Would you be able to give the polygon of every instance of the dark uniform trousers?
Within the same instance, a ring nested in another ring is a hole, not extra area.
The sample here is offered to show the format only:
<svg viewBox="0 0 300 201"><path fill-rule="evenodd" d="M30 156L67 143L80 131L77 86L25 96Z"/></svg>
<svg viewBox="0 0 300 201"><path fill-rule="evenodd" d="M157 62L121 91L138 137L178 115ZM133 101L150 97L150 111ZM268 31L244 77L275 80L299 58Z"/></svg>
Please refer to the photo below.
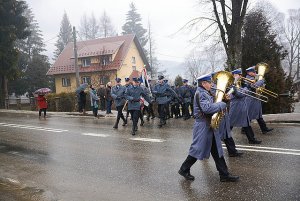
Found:
<svg viewBox="0 0 300 201"><path fill-rule="evenodd" d="M184 114L182 115L186 118L190 118L189 108L190 104L189 102L183 104L183 108Z"/></svg>
<svg viewBox="0 0 300 201"><path fill-rule="evenodd" d="M165 109L166 111L166 104L158 104L158 114L159 112L160 123L164 122L166 118Z"/></svg>
<svg viewBox="0 0 300 201"><path fill-rule="evenodd" d="M228 138L226 138L223 140L227 148L227 150L229 154L233 154L237 153L237 152L236 148L235 143L232 137Z"/></svg>
<svg viewBox="0 0 300 201"><path fill-rule="evenodd" d="M268 129L265 122L263 118L259 118L258 120L257 118L257 121L259 125L262 132L268 130Z"/></svg>
<svg viewBox="0 0 300 201"><path fill-rule="evenodd" d="M153 104L151 103L150 102L148 106L144 106L144 110L146 110L147 114L147 119L149 119L151 115L152 118L155 117L153 109Z"/></svg>
<svg viewBox="0 0 300 201"><path fill-rule="evenodd" d="M216 144L215 138L214 134L213 137L211 149L211 154L215 162L217 170L218 170L220 176L227 176L229 175L228 170L228 168L225 161L224 157L219 157L219 156ZM190 171L191 166L197 161L197 159L189 155L188 155L187 159L184 162L181 167L181 170L186 173L189 173Z"/></svg>
<svg viewBox="0 0 300 201"><path fill-rule="evenodd" d="M122 106L117 106L116 108L118 113L117 116L117 120L116 124L118 125L118 124L120 120L120 118L125 122L123 123L127 123L127 118L126 120L123 114L122 110L124 106L125 105L120 105Z"/></svg>
<svg viewBox="0 0 300 201"><path fill-rule="evenodd" d="M133 125L132 130L135 131L133 130L137 129L138 120L140 116L140 112L141 114L140 110L130 110L131 117L133 122Z"/></svg>
<svg viewBox="0 0 300 201"><path fill-rule="evenodd" d="M175 116L178 115L176 116L181 116L180 113L180 104L179 103L175 103Z"/></svg>

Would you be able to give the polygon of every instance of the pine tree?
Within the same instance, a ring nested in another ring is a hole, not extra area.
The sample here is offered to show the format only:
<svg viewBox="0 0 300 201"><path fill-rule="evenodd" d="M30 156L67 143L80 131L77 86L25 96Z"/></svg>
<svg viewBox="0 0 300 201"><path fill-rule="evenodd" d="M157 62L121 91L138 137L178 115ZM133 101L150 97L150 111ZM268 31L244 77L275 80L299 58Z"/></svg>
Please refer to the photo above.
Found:
<svg viewBox="0 0 300 201"><path fill-rule="evenodd" d="M7 84L10 79L16 75L18 71L16 67L18 58L18 50L15 45L15 42L19 39L25 39L29 35L29 31L27 29L28 25L27 20L24 16L24 12L26 8L26 5L24 1L10 0L0 1L0 46L0 103L0 107L3 107L4 103L4 98L8 96L8 89Z"/></svg>
<svg viewBox="0 0 300 201"><path fill-rule="evenodd" d="M183 80L181 76L179 75L177 75L174 82L175 84L175 86L182 86L183 84Z"/></svg>
<svg viewBox="0 0 300 201"><path fill-rule="evenodd" d="M58 39L55 45L57 49L55 50L54 55L54 60L58 59L57 58L63 50L67 44L71 41L72 41L72 27L69 20L66 12L64 12L63 17L61 23L60 30L58 35Z"/></svg>
<svg viewBox="0 0 300 201"><path fill-rule="evenodd" d="M25 39L16 41L16 45L19 50L20 51L26 55L29 62L31 60L34 54L39 54L44 51L45 44L43 42L42 34L40 29L38 23L34 17L34 16L31 9L27 7L24 12L24 18L25 16L29 24L28 31L30 31L30 35Z"/></svg>
<svg viewBox="0 0 300 201"><path fill-rule="evenodd" d="M267 63L270 67L270 71L265 74L266 88L276 93L281 94L285 93L290 90L291 85L291 81L286 75L281 65L281 61L286 55L283 47L276 43L276 35L271 28L271 23L267 19L262 10L257 9L251 12L246 16L245 20L244 31L242 39L243 48L242 61L242 66L244 70L248 67L255 65L258 63L263 62ZM263 104L263 113L271 113L290 112L292 108L292 100L289 98L284 98L280 97L276 99L271 97L270 96L268 103Z"/></svg>
<svg viewBox="0 0 300 201"><path fill-rule="evenodd" d="M148 41L147 36L145 35L147 32L147 30L142 27L141 20L142 20L140 14L137 13L137 10L133 2L130 5L130 9L126 15L127 15L126 19L126 23L122 26L123 31L122 34L135 34L139 41L146 55L147 55L146 46L146 45Z"/></svg>
<svg viewBox="0 0 300 201"><path fill-rule="evenodd" d="M32 92L33 89L35 89L49 86L48 81L50 80L46 76L47 70L49 69L50 65L46 56L42 55L45 45L43 41L41 32L38 24L30 8L26 7L24 15L27 19L29 25L28 30L30 34L27 39L19 40L15 43L17 45L19 54L16 74L14 76L9 84L9 90L10 94L14 92L17 95L21 95L27 92ZM44 80L43 82L39 82L39 80ZM38 82L41 85L37 85Z"/></svg>

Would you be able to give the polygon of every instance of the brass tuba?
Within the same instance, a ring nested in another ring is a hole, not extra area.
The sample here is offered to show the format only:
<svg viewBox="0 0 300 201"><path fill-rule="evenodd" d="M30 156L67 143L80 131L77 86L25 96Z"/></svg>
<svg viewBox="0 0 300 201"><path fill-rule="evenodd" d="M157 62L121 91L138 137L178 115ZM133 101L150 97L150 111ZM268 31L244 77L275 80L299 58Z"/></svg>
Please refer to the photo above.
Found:
<svg viewBox="0 0 300 201"><path fill-rule="evenodd" d="M228 87L233 84L234 80L234 79L233 75L229 72L225 71L220 71L214 75L212 79L215 84L216 82L216 88L215 103L220 102L222 101L225 95L225 91L227 88ZM220 112L213 114L211 121L211 127L214 129L218 128L222 118L223 118L224 114L224 112Z"/></svg>

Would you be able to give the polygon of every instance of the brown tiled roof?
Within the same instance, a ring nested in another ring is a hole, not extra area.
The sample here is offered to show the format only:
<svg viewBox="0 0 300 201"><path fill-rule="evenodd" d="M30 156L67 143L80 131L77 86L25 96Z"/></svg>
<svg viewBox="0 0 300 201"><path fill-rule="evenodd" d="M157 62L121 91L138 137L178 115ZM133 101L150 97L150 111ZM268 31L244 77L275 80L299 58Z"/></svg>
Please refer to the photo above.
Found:
<svg viewBox="0 0 300 201"><path fill-rule="evenodd" d="M98 55L108 54L112 54L117 51L117 53L113 61L108 65L93 64L89 67L79 67L79 72L90 72L108 70L117 70L121 67L126 56L129 50L132 41L134 41L145 64L148 68L149 66L148 62L137 39L134 34L129 34L120 36L104 38L97 39L77 42L78 58L83 57L88 57ZM53 75L62 74L75 73L74 57L73 46L73 42L67 43L67 45L47 73L47 75Z"/></svg>
<svg viewBox="0 0 300 201"><path fill-rule="evenodd" d="M116 52L124 42L125 41L115 41L117 42L109 43L92 44L90 45L84 46L82 49L78 50L78 58L86 57L103 55L112 54L116 53Z"/></svg>

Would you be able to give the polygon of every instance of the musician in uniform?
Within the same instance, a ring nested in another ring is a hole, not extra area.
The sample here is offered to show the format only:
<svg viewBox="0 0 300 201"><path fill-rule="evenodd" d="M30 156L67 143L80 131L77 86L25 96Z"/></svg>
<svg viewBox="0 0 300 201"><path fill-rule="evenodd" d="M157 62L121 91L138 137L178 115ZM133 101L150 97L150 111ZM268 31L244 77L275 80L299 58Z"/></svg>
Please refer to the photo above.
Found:
<svg viewBox="0 0 300 201"><path fill-rule="evenodd" d="M166 110L165 112L166 105L169 101L167 94L169 92L174 96L178 98L175 92L175 91L172 90L169 85L164 82L164 76L160 75L159 77L158 75L158 83L154 86L153 93L154 96L158 105L158 110L160 121L158 127L160 128L164 125L166 124Z"/></svg>
<svg viewBox="0 0 300 201"><path fill-rule="evenodd" d="M210 92L212 84L211 81L211 74L207 74L202 76L197 79L199 87L198 86L194 101L194 112L195 120L193 130L193 141L190 147L188 156L181 166L178 173L188 180L193 180L196 178L190 174L190 169L197 160L201 160L209 158L211 153L216 165L216 167L219 172L221 182L233 182L237 181L240 177L229 174L228 170L223 154L222 146L220 137L216 135L216 134L210 125L212 115L225 109L227 104L223 102L214 103L214 98Z"/></svg>
<svg viewBox="0 0 300 201"><path fill-rule="evenodd" d="M127 89L125 93L126 98L128 102L128 109L131 115L132 121L133 123L131 135L135 135L137 130L138 130L138 125L137 127L139 116L140 118L140 113L141 105L140 101L141 95L146 101L151 102L150 98L149 97L142 88L142 87L139 86L139 79L137 78L133 78L133 86L128 88Z"/></svg>
<svg viewBox="0 0 300 201"><path fill-rule="evenodd" d="M237 151L234 140L232 136L232 134L230 124L230 120L228 111L228 107L226 107L223 111L224 113L224 115L219 124L219 126L215 131L216 135L218 135L224 142L226 146L228 153L229 157L240 157L243 153ZM230 99L230 95L226 94L225 93L224 101L227 105L228 106L229 106ZM211 92L215 97L216 91L216 87L215 83L212 83L212 88ZM212 76L218 72L215 72L210 75Z"/></svg>
<svg viewBox="0 0 300 201"><path fill-rule="evenodd" d="M122 111L126 100L125 99L125 94L126 88L125 86L121 86L121 80L120 78L116 78L116 86L112 87L111 91L111 95L114 100L116 108L118 113L117 115L117 119L113 127L113 128L117 129L120 119L124 120L123 121L122 127L123 125L124 127L127 123L127 121L124 116Z"/></svg>
<svg viewBox="0 0 300 201"><path fill-rule="evenodd" d="M252 128L250 124L251 122L248 114L249 108L247 104L246 99L248 96L244 95L246 94L248 90L244 84L243 82L241 86L238 90L234 85L234 90L232 94L229 96L231 96L230 101L230 112L229 110L230 125L231 129L234 127L242 127L248 139L249 144L260 144L261 142L262 141L256 139ZM237 69L233 71L232 72L232 73L236 81L241 78L242 74L242 73L241 69Z"/></svg>
<svg viewBox="0 0 300 201"><path fill-rule="evenodd" d="M125 84L124 87L126 88L125 92L128 88L132 87L132 84L130 82L130 78L126 77L125 80ZM127 124L128 117L129 115L128 106L127 104L126 111L126 118L125 116L126 124Z"/></svg>
<svg viewBox="0 0 300 201"><path fill-rule="evenodd" d="M191 103L192 95L192 91L191 89L188 85L188 81L187 79L183 79L183 86L180 87L180 96L183 103L183 110L184 120L186 120L190 118L189 106Z"/></svg>
<svg viewBox="0 0 300 201"><path fill-rule="evenodd" d="M246 101L248 105L248 108L250 121L254 119L256 119L258 123L263 134L264 134L273 130L272 128L268 128L262 116L262 106L261 101L251 97L246 97ZM246 74L247 72L246 78L250 79L251 80L255 80L256 76L255 66L254 66L246 69ZM264 84L264 80L259 80L252 85L248 84L248 89L250 90L254 90L258 87L262 87Z"/></svg>

